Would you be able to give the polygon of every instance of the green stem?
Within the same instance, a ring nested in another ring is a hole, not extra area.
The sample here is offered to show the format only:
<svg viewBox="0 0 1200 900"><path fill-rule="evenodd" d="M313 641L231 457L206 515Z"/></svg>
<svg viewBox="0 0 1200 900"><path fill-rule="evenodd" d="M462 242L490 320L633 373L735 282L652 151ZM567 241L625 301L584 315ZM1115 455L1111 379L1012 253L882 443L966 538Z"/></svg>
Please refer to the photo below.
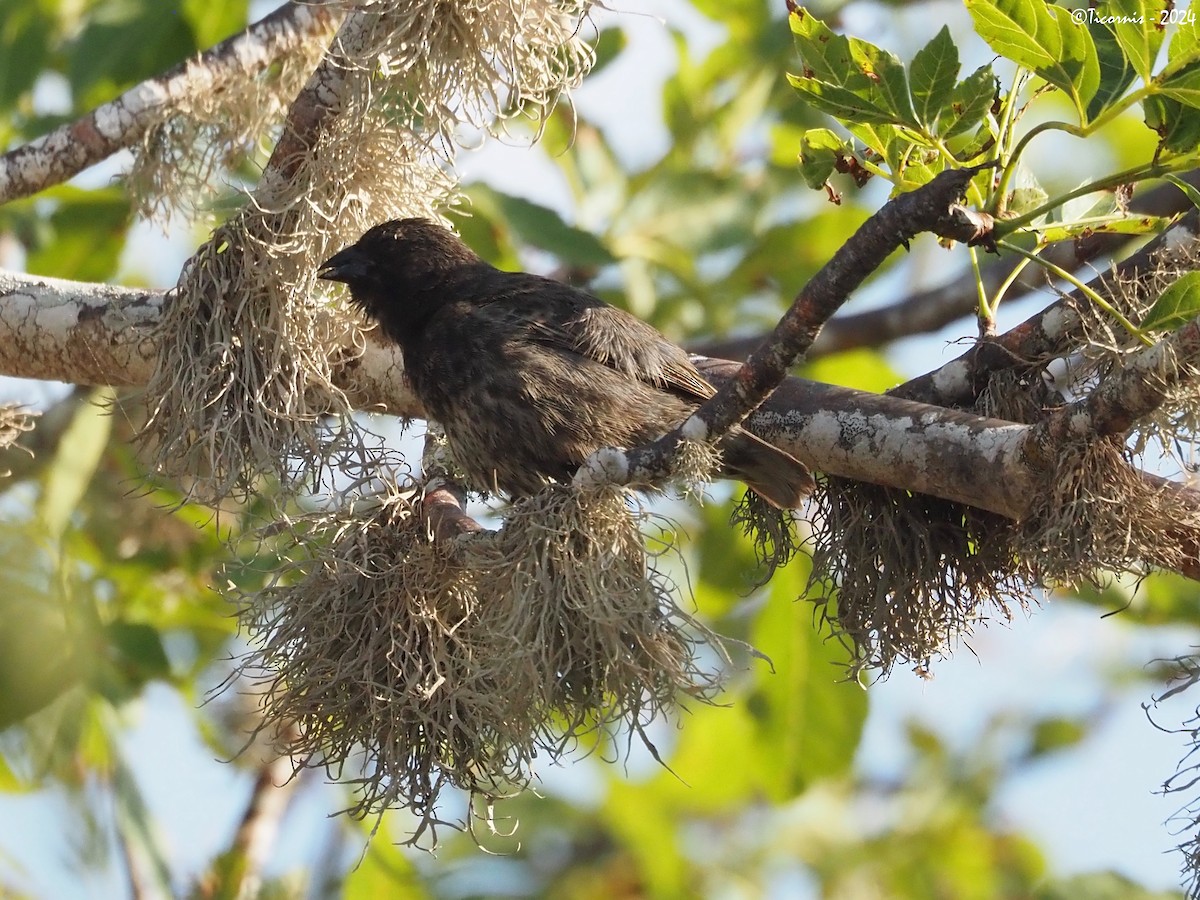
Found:
<svg viewBox="0 0 1200 900"><path fill-rule="evenodd" d="M1052 210L1075 198L1099 191L1113 189L1122 185L1158 177L1180 171L1190 170L1195 167L1194 159L1188 158L1167 163L1155 162L1144 163L1098 180L1087 183L1058 196L1034 209L1014 218L996 221L996 234L1000 236L1012 233Z"/></svg>
<svg viewBox="0 0 1200 900"><path fill-rule="evenodd" d="M1070 284L1078 290L1094 304L1108 314L1128 332L1145 346L1153 346L1154 342L1118 310L1094 290L1074 275L1049 261L1042 258L1034 252L1027 251L1012 243L1001 240L996 243L1000 248L1017 254L1041 266L1056 277Z"/></svg>
<svg viewBox="0 0 1200 900"><path fill-rule="evenodd" d="M1075 125L1059 121L1048 121L1035 126L1020 139L1012 151L1001 175L996 193L993 200L991 212L1003 211L1003 204L1008 191L1008 186L1015 172L1021 156L1031 140L1039 134L1052 130L1058 130L1079 138L1087 138L1133 106L1141 102L1153 92L1146 86L1124 97L1118 102L1108 107L1096 118L1084 125Z"/></svg>
<svg viewBox="0 0 1200 900"><path fill-rule="evenodd" d="M976 284L978 296L978 311L977 315L980 321L990 318L992 313L985 290L977 254L977 248L969 247L969 256Z"/></svg>
<svg viewBox="0 0 1200 900"><path fill-rule="evenodd" d="M1046 246L1038 243L1028 257L1023 257L1012 269L998 288L995 294L995 298L990 307L991 315L995 315L1002 300L1021 273Z"/></svg>

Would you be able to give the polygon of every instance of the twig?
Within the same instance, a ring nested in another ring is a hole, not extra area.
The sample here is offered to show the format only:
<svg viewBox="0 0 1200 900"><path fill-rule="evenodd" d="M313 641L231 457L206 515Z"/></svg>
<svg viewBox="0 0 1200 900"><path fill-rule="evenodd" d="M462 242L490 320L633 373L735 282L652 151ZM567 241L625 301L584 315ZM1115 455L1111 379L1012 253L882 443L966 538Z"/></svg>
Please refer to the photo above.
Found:
<svg viewBox="0 0 1200 900"><path fill-rule="evenodd" d="M803 357L821 329L857 286L897 248L906 245L911 238L926 231L962 238L965 210L955 205L976 169L944 171L924 187L893 199L859 228L802 290L768 339L749 357L736 378L693 413L681 427L650 444L625 453L623 462L610 453L598 462L601 473L592 466L585 467L584 479L597 477L650 483L670 474L674 455L682 439L714 441L751 413L786 378L788 368ZM973 232L975 223L967 222Z"/></svg>
<svg viewBox="0 0 1200 900"><path fill-rule="evenodd" d="M1076 291L1065 296L1009 331L990 340L975 345L965 354L933 371L907 382L890 391L892 395L944 406L966 406L973 402L989 374L1010 368L1037 364L1073 351L1083 338L1083 320L1077 311L1089 303ZM1089 285L1103 295L1112 295L1112 285L1141 278L1154 271L1158 254L1183 244L1195 241L1200 233L1200 212L1194 210L1165 232L1116 267L1115 272L1103 273Z"/></svg>
<svg viewBox="0 0 1200 900"><path fill-rule="evenodd" d="M809 360L856 348L875 347L902 338L932 332L958 319L975 313L977 308L975 273L966 270L962 276L940 286L916 293L885 306L859 313L835 316L826 325L805 357ZM1059 242L1042 253L1044 259L1063 268L1074 269L1100 258L1112 255L1143 237L1101 232L1080 240ZM1192 208L1191 200L1175 186L1166 184L1147 192L1131 204L1131 211L1142 215L1166 217L1186 212ZM733 339L707 341L692 345L693 351L703 356L742 360L766 338L762 333ZM995 257L981 270L985 290L991 294L1008 278L1016 262L1008 257ZM1029 290L1044 287L1037 270L1029 270L1016 281ZM1192 172L1186 180L1200 187L1200 172Z"/></svg>
<svg viewBox="0 0 1200 900"><path fill-rule="evenodd" d="M235 78L251 77L313 35L327 30L343 13L335 4L289 2L237 35L222 42L206 52L128 90L119 97L25 145L0 156L0 203L27 196L63 182L121 149L136 145L149 127L182 98L208 92Z"/></svg>
<svg viewBox="0 0 1200 900"><path fill-rule="evenodd" d="M1110 436L1124 436L1136 421L1154 412L1168 397L1170 388L1200 376L1200 317L1162 338L1158 343L1137 352L1122 361L1120 368L1106 375L1089 394L1056 410L1036 426L1034 440L1049 445L1058 445L1067 440L1088 440Z"/></svg>
<svg viewBox="0 0 1200 900"><path fill-rule="evenodd" d="M483 531L483 526L465 512L467 491L453 479L446 455L446 448L443 430L431 421L426 434L422 460L422 468L425 485L420 504L420 514L428 532L436 542L448 544L458 537Z"/></svg>

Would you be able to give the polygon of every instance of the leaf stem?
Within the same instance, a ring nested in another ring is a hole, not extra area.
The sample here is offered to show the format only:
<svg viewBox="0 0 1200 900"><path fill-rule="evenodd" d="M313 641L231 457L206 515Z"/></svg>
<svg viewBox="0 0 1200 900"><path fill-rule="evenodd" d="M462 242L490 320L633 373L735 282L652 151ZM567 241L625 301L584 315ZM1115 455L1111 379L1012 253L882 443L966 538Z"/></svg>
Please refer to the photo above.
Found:
<svg viewBox="0 0 1200 900"><path fill-rule="evenodd" d="M1013 252L1041 266L1047 271L1076 288L1094 304L1108 314L1130 334L1145 346L1153 346L1154 342L1149 338L1131 321L1093 289L1070 272L1041 257L1035 252L1028 251L1008 241L1000 240L996 245L1002 249Z"/></svg>

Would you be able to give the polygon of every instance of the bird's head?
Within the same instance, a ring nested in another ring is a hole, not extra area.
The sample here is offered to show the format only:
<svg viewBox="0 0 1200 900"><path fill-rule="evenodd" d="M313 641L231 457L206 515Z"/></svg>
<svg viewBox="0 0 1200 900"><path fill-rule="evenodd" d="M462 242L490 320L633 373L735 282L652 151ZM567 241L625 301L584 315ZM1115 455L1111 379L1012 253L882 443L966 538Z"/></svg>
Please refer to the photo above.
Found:
<svg viewBox="0 0 1200 900"><path fill-rule="evenodd" d="M428 219L408 218L385 222L370 229L355 243L343 249L322 264L317 273L320 279L344 282L350 289L353 303L374 319L396 340L403 340L413 335L437 308L452 298L449 286L455 274L482 263L479 257L450 231Z"/></svg>

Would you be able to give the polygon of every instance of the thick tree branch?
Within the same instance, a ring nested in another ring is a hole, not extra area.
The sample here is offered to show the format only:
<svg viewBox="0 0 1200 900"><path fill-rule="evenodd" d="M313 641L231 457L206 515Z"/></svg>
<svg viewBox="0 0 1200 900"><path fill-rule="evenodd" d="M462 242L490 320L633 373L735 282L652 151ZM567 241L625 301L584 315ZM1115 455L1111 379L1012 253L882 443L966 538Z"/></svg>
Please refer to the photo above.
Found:
<svg viewBox="0 0 1200 900"><path fill-rule="evenodd" d="M0 157L0 203L27 196L63 182L119 150L134 146L152 125L182 98L211 92L234 79L252 77L314 35L328 30L343 12L335 6L316 2L289 2L237 35L224 41L199 56L182 63L160 76L142 83L86 115Z"/></svg>
<svg viewBox="0 0 1200 900"><path fill-rule="evenodd" d="M1042 470L1025 455L1034 428L902 399L793 378L787 379L746 422L753 430L822 473L938 496L1018 520L1027 514ZM0 374L84 384L144 385L156 350L151 339L163 305L163 293L55 280L0 272ZM422 417L423 409L404 383L402 358L394 345L373 340L369 331L365 349L346 346L344 360L335 368L334 379L356 408L407 417ZM732 361L696 359L699 369L719 388L738 381L742 366ZM431 525L438 529L436 508L462 507L462 497L438 494L432 490ZM450 510L449 537L461 532L457 514ZM1198 535L1180 535L1181 546L1200 546Z"/></svg>

